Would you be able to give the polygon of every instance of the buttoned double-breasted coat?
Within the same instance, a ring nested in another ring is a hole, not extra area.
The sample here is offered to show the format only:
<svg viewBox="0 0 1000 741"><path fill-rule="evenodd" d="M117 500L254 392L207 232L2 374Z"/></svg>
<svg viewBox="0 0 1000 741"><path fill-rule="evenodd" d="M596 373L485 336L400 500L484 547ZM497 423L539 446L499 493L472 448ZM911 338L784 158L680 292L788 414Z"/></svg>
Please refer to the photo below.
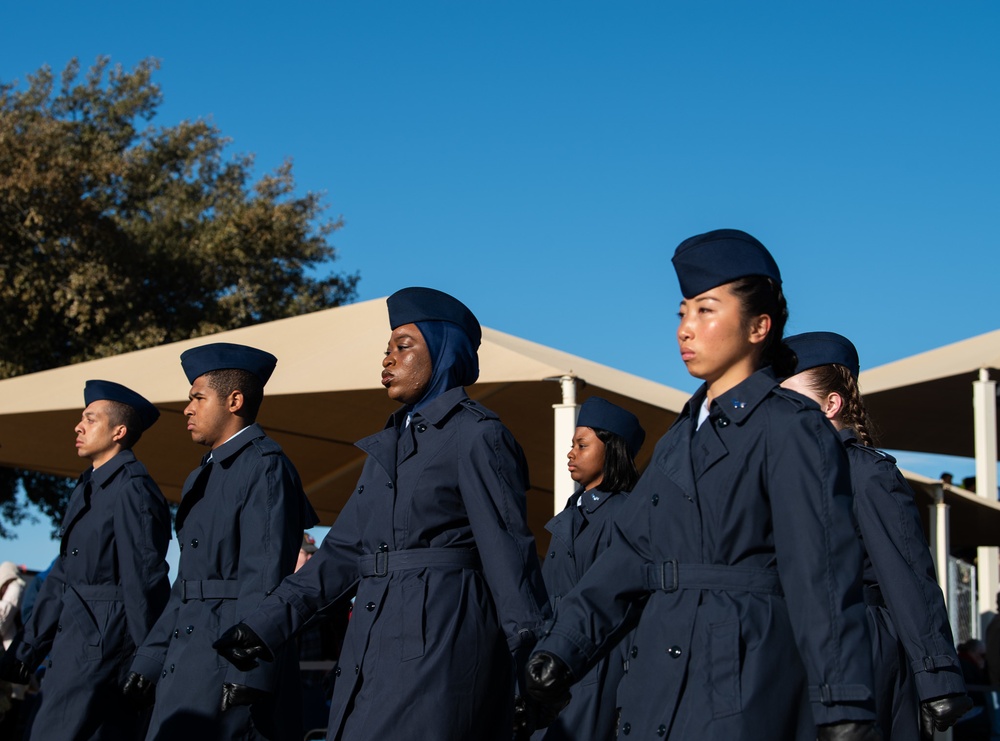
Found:
<svg viewBox="0 0 1000 741"><path fill-rule="evenodd" d="M304 531L318 521L303 491L298 473L277 444L255 423L212 451L186 480L174 525L181 549L178 573L166 608L138 652L131 669L156 682L156 698L147 739L159 741L182 741L264 738L301 739L298 691L297 656L292 645L277 654L276 662L264 662L250 672L239 672L210 646L226 630L256 608L267 592L293 571ZM221 712L222 686L226 682L270 692L270 700Z"/></svg>
<svg viewBox="0 0 1000 741"><path fill-rule="evenodd" d="M561 598L573 588L599 556L610 546L616 520L620 516L629 496L627 492L609 492L594 487L588 491L578 490L569 500L565 509L547 523L546 528L552 536L547 556L542 566L543 576L553 611ZM600 661L574 686L570 703L549 726L533 734L534 741L575 741L582 739L609 741L614 738L617 712L616 690L624 672L630 646L627 637L619 638L609 655Z"/></svg>
<svg viewBox="0 0 1000 741"><path fill-rule="evenodd" d="M468 398L463 388L453 388L413 413L407 425L403 410L393 415L384 430L356 443L368 456L355 490L313 559L287 580L245 621L271 648L284 644L311 616L356 587L357 596L336 672L327 738L347 741L511 739L515 669L513 657L529 650L548 611L534 540L526 524L526 464L520 447L494 413Z"/></svg>
<svg viewBox="0 0 1000 741"><path fill-rule="evenodd" d="M537 647L561 657L579 678L604 652L630 611L641 611L631 642L628 670L619 686L620 736L632 739L700 739L716 741L814 741L817 724L874 719L870 653L861 588L861 553L855 531L846 457L834 431L815 404L778 386L771 369L762 369L711 402L709 418L695 431L706 388L698 391L657 446L650 464L631 495L612 542L574 589L560 601L553 623Z"/></svg>
<svg viewBox="0 0 1000 741"><path fill-rule="evenodd" d="M845 429L839 432L849 458L857 519L864 548L864 579L868 618L871 626L877 712L880 726L887 741L901 741L919 738L919 702L947 695L965 693L965 686L953 639L947 612L912 491L896 467L894 458L874 448L862 445L853 430Z"/></svg>
<svg viewBox="0 0 1000 741"><path fill-rule="evenodd" d="M83 473L71 496L61 529L60 551L38 595L16 656L32 668L48 654L48 666L42 685L45 699L32 725L31 739L110 739L135 738L140 718L118 689L136 649L144 640L166 603L169 589L165 556L170 536L170 517L165 499L143 465L130 450L123 450L99 467Z"/></svg>

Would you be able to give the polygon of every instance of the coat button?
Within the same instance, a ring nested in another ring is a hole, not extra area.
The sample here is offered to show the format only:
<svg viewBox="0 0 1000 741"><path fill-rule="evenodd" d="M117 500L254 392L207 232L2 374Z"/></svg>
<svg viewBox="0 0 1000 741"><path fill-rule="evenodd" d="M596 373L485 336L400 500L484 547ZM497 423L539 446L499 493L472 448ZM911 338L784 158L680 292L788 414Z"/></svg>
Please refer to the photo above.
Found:
<svg viewBox="0 0 1000 741"><path fill-rule="evenodd" d="M363 484L358 486L357 493L359 494L363 493L364 489L365 488Z"/></svg>
<svg viewBox="0 0 1000 741"><path fill-rule="evenodd" d="M730 420L724 415L718 418L716 422L717 427L721 428L725 428L730 424Z"/></svg>
<svg viewBox="0 0 1000 741"><path fill-rule="evenodd" d="M192 548L197 548L199 544L199 542L197 538L193 539L192 538L191 544Z"/></svg>
<svg viewBox="0 0 1000 741"><path fill-rule="evenodd" d="M176 638L180 637L179 636L179 629L175 629L173 633L173 637Z"/></svg>
<svg viewBox="0 0 1000 741"><path fill-rule="evenodd" d="M390 482L389 481L386 485L388 489L393 489L393 484Z"/></svg>
<svg viewBox="0 0 1000 741"><path fill-rule="evenodd" d="M61 632L63 630L63 626L60 624L58 624L57 628L57 632Z"/></svg>
<svg viewBox="0 0 1000 741"><path fill-rule="evenodd" d="M379 552L388 552L389 548L388 544L384 542L381 542L378 547Z"/></svg>
<svg viewBox="0 0 1000 741"><path fill-rule="evenodd" d="M421 433L427 430L427 425L422 423L418 425L417 425L416 429L418 433Z"/></svg>
<svg viewBox="0 0 1000 741"><path fill-rule="evenodd" d="M630 723L627 722L623 724L622 729L623 735L627 735L631 732L631 727Z"/></svg>
<svg viewBox="0 0 1000 741"><path fill-rule="evenodd" d="M675 659L680 657L682 653L681 647L674 645L667 649L667 653L673 658Z"/></svg>
<svg viewBox="0 0 1000 741"><path fill-rule="evenodd" d="M171 664L170 668L170 672L173 673L175 669L175 665L173 664Z"/></svg>
<svg viewBox="0 0 1000 741"><path fill-rule="evenodd" d="M659 495L658 493L654 493L651 498L651 501L653 506L657 506L659 501Z"/></svg>
<svg viewBox="0 0 1000 741"><path fill-rule="evenodd" d="M359 665L355 665L354 670L355 674L358 675L360 670L360 669Z"/></svg>
<svg viewBox="0 0 1000 741"><path fill-rule="evenodd" d="M186 633L190 635L192 632L193 634L194 626L192 625L188 625L186 628Z"/></svg>
<svg viewBox="0 0 1000 741"><path fill-rule="evenodd" d="M371 601L366 604L366 610L370 612L374 611L374 610L376 606L375 602Z"/></svg>
<svg viewBox="0 0 1000 741"><path fill-rule="evenodd" d="M179 548L182 552L184 548L184 546L183 542L179 542Z"/></svg>
<svg viewBox="0 0 1000 741"><path fill-rule="evenodd" d="M548 554L549 558L554 558L557 552L553 551Z"/></svg>
<svg viewBox="0 0 1000 741"><path fill-rule="evenodd" d="M73 548L71 552L71 555L76 556L78 555L79 551L77 548Z"/></svg>
<svg viewBox="0 0 1000 741"><path fill-rule="evenodd" d="M665 736L666 730L666 726L662 724L658 727L657 731L657 735L661 737Z"/></svg>
<svg viewBox="0 0 1000 741"><path fill-rule="evenodd" d="M633 646L630 651L629 654L631 658L636 658L638 653L638 651L637 646Z"/></svg>
<svg viewBox="0 0 1000 741"><path fill-rule="evenodd" d="M165 668L162 672L162 677L166 677L168 673L166 669Z"/></svg>
<svg viewBox="0 0 1000 741"><path fill-rule="evenodd" d="M335 669L334 673L336 677L337 677L341 676L342 670L339 666Z"/></svg>

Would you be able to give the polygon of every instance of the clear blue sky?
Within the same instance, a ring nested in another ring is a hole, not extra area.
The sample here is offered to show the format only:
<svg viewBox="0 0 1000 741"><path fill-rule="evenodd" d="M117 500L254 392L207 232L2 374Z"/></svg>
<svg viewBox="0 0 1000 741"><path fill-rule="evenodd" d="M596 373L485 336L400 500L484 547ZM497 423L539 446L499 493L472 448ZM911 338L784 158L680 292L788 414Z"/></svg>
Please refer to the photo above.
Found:
<svg viewBox="0 0 1000 741"><path fill-rule="evenodd" d="M697 387L678 358L674 336L678 289L668 258L685 237L717 227L743 227L768 245L782 269L791 310L789 333L827 328L852 337L867 368L1000 327L997 218L1000 200L1000 4L984 0L884 2L436 2L236 3L227 1L165 4L52 2L7 4L0 27L0 81L19 79L46 63L58 71L75 55L86 66L103 53L126 66L156 56L165 100L156 124L208 117L233 141L233 152L254 152L261 173L291 157L300 189L324 192L331 216L343 215L347 225L333 237L341 257L336 269L361 272L360 298L375 298L414 283L439 287L467 301L485 325L574 353L688 391ZM939 461L923 471L915 459L901 462L932 476L940 472Z"/></svg>

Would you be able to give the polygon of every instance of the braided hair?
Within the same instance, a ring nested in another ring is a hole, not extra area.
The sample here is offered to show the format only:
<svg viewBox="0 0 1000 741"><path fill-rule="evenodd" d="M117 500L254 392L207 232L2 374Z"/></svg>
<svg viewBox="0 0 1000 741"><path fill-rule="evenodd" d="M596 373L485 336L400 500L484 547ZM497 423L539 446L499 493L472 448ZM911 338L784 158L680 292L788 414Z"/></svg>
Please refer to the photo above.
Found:
<svg viewBox="0 0 1000 741"><path fill-rule="evenodd" d="M843 400L843 406L837 417L837 421L843 426L852 429L865 446L875 447L875 435L874 426L865 405L855 378L845 366L838 364L828 364L809 369L802 374L806 385L821 397L825 397L832 393L837 393Z"/></svg>

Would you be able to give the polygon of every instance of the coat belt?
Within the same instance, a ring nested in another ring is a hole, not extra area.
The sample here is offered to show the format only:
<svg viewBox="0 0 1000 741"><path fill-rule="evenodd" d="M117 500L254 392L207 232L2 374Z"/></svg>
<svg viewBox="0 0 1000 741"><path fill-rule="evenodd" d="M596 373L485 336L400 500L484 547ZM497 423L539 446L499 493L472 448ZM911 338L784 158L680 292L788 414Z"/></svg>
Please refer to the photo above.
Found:
<svg viewBox="0 0 1000 741"><path fill-rule="evenodd" d="M478 553L474 550L454 548L414 548L403 550L378 552L361 556L358 560L359 572L361 577L385 576L392 571L427 568L451 568L455 569L468 568L479 569L480 565Z"/></svg>
<svg viewBox="0 0 1000 741"><path fill-rule="evenodd" d="M71 584L64 587L66 589L71 589L77 592L81 599L85 601L120 601L123 599L121 587L114 585L100 585L78 584Z"/></svg>
<svg viewBox="0 0 1000 741"><path fill-rule="evenodd" d="M236 599L239 595L239 582L234 580L213 579L215 580L182 580L181 597L182 602L224 599Z"/></svg>
<svg viewBox="0 0 1000 741"><path fill-rule="evenodd" d="M679 590L700 590L704 589L739 592L755 592L784 596L778 573L775 569L751 567L707 564L686 564L671 560L658 563L650 563L646 565L646 587L653 591L673 592Z"/></svg>

